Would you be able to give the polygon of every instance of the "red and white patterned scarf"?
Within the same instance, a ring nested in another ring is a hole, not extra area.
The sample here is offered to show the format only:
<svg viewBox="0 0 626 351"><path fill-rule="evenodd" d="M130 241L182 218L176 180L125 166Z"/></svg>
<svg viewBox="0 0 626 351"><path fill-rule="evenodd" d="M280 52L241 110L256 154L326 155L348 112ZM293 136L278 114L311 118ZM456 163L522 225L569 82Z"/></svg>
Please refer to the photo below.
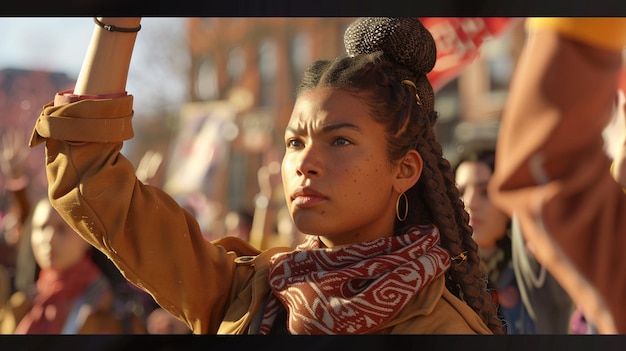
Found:
<svg viewBox="0 0 626 351"><path fill-rule="evenodd" d="M450 264L449 253L439 246L439 232L435 226L420 226L403 235L382 238L367 242L332 248L325 248L318 237L312 236L292 252L282 253L272 256L270 264L269 281L272 292L264 314L259 333L268 334L282 305L287 309L287 328L291 334L365 334L375 331L396 315L421 289L446 271Z"/></svg>

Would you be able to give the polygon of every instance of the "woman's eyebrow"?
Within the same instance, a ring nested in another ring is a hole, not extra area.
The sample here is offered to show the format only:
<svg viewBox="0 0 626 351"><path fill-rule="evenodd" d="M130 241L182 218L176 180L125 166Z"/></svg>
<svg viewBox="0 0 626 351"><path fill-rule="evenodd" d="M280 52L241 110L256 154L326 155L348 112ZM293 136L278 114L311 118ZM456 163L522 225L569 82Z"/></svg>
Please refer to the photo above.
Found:
<svg viewBox="0 0 626 351"><path fill-rule="evenodd" d="M346 122L339 122L341 123L337 123L325 125L321 128L321 133L325 133L332 132L332 131L344 128L348 128L352 129L356 131L361 131L362 129L358 126L352 123ZM295 134L297 133L297 129L293 127L287 126L286 128L286 132L289 132Z"/></svg>
<svg viewBox="0 0 626 351"><path fill-rule="evenodd" d="M361 131L360 127L354 124L347 122L339 122L341 123L329 124L322 127L322 133L327 133L336 130L344 128L348 128L353 129L357 131Z"/></svg>

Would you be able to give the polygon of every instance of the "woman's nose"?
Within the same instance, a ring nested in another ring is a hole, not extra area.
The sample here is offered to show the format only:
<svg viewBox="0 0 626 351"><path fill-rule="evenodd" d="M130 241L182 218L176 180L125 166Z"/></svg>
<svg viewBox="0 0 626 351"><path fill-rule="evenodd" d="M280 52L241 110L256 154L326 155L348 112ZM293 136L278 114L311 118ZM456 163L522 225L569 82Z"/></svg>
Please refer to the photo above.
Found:
<svg viewBox="0 0 626 351"><path fill-rule="evenodd" d="M313 147L309 146L301 151L298 156L297 159L296 171L299 176L311 176L320 175L322 169L319 151Z"/></svg>

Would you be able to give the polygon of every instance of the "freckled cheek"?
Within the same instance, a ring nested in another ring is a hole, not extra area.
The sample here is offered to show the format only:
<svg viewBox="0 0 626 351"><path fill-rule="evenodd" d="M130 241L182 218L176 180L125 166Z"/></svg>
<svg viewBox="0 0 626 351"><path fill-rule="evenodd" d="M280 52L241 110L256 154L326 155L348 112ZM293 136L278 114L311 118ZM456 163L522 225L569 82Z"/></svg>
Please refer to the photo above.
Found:
<svg viewBox="0 0 626 351"><path fill-rule="evenodd" d="M384 178L386 175L382 170L382 166L367 168L357 166L350 168L344 169L344 174L348 174L348 183L352 190L352 196L346 193L345 197L355 196L362 199L370 198L372 194L377 192L380 193L387 192L388 189L385 186L387 183Z"/></svg>
<svg viewBox="0 0 626 351"><path fill-rule="evenodd" d="M383 171L383 167L380 165L376 165L378 166L366 167L357 166L351 169L351 173L353 176L355 182L370 183L376 183L380 184L384 177L389 176Z"/></svg>

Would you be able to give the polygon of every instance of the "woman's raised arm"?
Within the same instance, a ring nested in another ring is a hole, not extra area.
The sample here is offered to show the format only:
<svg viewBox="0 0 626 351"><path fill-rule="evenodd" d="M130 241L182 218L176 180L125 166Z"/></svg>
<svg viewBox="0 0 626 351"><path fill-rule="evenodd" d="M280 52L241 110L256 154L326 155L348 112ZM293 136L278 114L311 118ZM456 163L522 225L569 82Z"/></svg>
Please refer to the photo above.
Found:
<svg viewBox="0 0 626 351"><path fill-rule="evenodd" d="M189 213L183 210L171 196L160 189L143 183L137 178L134 166L121 152L123 142L133 137L133 96L126 93L126 84L133 49L140 23L139 18L96 18L94 30L74 91L57 93L53 102L44 107L37 121L31 142L32 146L46 141L46 170L48 178L48 193L51 203L68 224L83 238L110 258L126 279L151 294L160 305L181 320L196 333L216 333L229 303L233 272L236 266L234 253L230 253L222 246L213 245L204 239L196 219Z"/></svg>
<svg viewBox="0 0 626 351"><path fill-rule="evenodd" d="M78 95L98 95L123 93L125 90L131 58L141 19L137 18L108 17L104 18L99 17L94 20L95 28L73 92Z"/></svg>

